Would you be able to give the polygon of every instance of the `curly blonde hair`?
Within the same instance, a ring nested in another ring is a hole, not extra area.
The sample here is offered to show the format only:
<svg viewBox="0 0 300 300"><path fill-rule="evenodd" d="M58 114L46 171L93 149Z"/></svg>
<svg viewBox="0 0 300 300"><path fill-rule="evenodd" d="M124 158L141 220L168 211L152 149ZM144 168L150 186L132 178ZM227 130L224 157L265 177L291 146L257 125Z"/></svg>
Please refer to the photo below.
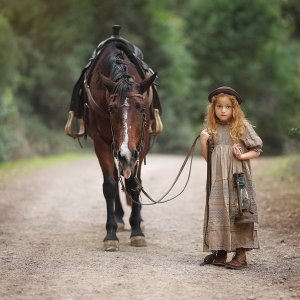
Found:
<svg viewBox="0 0 300 300"><path fill-rule="evenodd" d="M207 111L206 121L206 125L212 138L215 139L217 135L217 124L218 122L215 111L215 106L217 101L219 97L223 96L227 96L230 100L232 104L232 118L230 122L230 135L234 142L239 142L237 141L241 139L245 132L245 122L249 122L246 119L244 114L237 100L234 96L222 93L214 96L211 102L208 106Z"/></svg>

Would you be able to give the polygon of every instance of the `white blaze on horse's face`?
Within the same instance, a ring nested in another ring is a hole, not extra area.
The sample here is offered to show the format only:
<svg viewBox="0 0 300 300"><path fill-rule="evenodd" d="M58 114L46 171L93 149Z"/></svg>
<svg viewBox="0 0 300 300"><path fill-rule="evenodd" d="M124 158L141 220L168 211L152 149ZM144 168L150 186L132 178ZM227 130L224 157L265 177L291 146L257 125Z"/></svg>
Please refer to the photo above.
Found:
<svg viewBox="0 0 300 300"><path fill-rule="evenodd" d="M122 117L124 133L123 136L123 141L120 148L120 154L123 158L124 156L128 162L131 160L131 151L129 150L129 146L128 141L129 143L128 132L128 111L129 107L128 98L126 97L123 105L121 106L125 107L123 109L123 113Z"/></svg>

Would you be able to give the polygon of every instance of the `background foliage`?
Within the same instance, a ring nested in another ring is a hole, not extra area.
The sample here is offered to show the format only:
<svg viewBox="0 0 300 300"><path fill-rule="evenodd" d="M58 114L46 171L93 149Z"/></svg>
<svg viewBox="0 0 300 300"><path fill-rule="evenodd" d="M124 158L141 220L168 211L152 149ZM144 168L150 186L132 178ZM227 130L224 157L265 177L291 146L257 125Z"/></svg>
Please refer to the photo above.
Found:
<svg viewBox="0 0 300 300"><path fill-rule="evenodd" d="M300 2L296 0L256 0L252 1L236 0L217 0L213 1L195 0L180 1L162 0L143 1L139 0L124 1L116 0L51 0L0 0L0 63L1 67L0 90L0 161L23 157L66 151L72 146L72 141L64 136L63 130L73 85L98 43L111 35L111 24L122 24L121 35L141 48L144 53L145 60L159 75L160 95L163 106L163 120L166 130L158 139L155 150L166 152L183 152L201 128L209 91L221 85L231 85L245 97L244 108L247 116L257 128L265 143L265 154L279 154L291 149L291 145L299 146L300 136L300 42Z"/></svg>

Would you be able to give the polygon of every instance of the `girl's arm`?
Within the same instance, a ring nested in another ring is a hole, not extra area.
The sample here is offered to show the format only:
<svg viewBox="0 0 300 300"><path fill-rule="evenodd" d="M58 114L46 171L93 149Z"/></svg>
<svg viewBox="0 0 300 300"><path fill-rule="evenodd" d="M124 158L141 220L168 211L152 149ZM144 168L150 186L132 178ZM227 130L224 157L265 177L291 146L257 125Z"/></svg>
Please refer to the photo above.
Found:
<svg viewBox="0 0 300 300"><path fill-rule="evenodd" d="M204 129L200 134L201 153L202 157L206 160L207 160L207 141L209 137L209 135L207 129Z"/></svg>
<svg viewBox="0 0 300 300"><path fill-rule="evenodd" d="M234 144L233 147L233 152L236 158L240 160L250 160L250 159L258 157L260 154L260 152L259 151L251 150L247 152L243 153L242 152L241 148L238 144Z"/></svg>

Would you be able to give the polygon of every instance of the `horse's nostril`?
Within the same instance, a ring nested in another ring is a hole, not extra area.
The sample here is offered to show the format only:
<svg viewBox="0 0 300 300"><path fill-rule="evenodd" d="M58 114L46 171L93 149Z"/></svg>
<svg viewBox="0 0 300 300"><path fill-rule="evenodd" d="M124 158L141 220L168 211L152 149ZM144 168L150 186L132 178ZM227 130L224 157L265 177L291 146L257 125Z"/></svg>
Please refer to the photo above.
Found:
<svg viewBox="0 0 300 300"><path fill-rule="evenodd" d="M121 151L117 151L117 156L118 160L122 160L123 158L122 154L121 156Z"/></svg>

